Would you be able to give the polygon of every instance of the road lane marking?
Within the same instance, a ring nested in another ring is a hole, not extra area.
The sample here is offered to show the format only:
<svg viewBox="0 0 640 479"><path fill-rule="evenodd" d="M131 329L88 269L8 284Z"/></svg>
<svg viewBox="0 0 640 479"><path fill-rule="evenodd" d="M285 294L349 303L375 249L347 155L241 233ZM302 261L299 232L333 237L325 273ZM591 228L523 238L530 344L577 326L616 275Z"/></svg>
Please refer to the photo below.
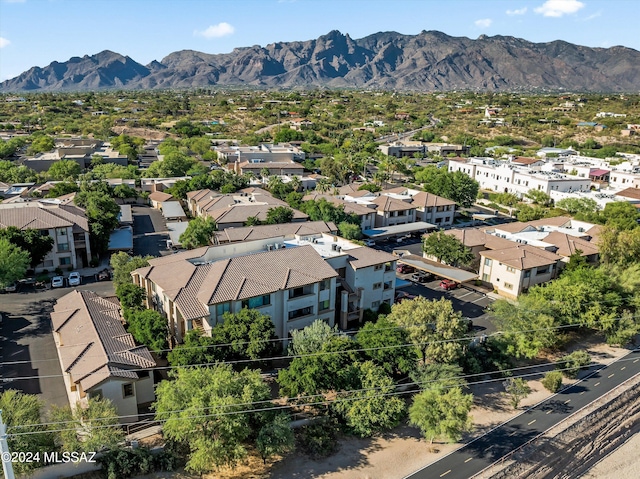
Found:
<svg viewBox="0 0 640 479"><path fill-rule="evenodd" d="M581 394L579 395L583 395L586 391L583 391L579 393Z"/></svg>
<svg viewBox="0 0 640 479"><path fill-rule="evenodd" d="M564 401L564 404L568 404L571 400L572 399L567 399L569 400Z"/></svg>
<svg viewBox="0 0 640 479"><path fill-rule="evenodd" d="M536 419L532 420L532 421L527 424L530 425L531 425L536 422Z"/></svg>
<svg viewBox="0 0 640 479"><path fill-rule="evenodd" d="M639 361L640 361L640 359L637 359L632 362L635 363Z"/></svg>
<svg viewBox="0 0 640 479"><path fill-rule="evenodd" d="M550 409L550 411L549 409L546 413L547 415L553 412L554 411Z"/></svg>
<svg viewBox="0 0 640 479"><path fill-rule="evenodd" d="M625 367L623 367L622 366L621 371L626 369L626 365Z"/></svg>
<svg viewBox="0 0 640 479"><path fill-rule="evenodd" d="M601 382L596 382L598 383L594 384L594 387L597 387L600 383Z"/></svg>
<svg viewBox="0 0 640 479"><path fill-rule="evenodd" d="M470 458L466 459L465 462L466 463L467 463L473 459L471 456Z"/></svg>
<svg viewBox="0 0 640 479"><path fill-rule="evenodd" d="M607 377L610 378L614 376L614 373L612 373L612 374Z"/></svg>
<svg viewBox="0 0 640 479"><path fill-rule="evenodd" d="M440 477L443 477L452 471L450 470L447 471L440 475Z"/></svg>

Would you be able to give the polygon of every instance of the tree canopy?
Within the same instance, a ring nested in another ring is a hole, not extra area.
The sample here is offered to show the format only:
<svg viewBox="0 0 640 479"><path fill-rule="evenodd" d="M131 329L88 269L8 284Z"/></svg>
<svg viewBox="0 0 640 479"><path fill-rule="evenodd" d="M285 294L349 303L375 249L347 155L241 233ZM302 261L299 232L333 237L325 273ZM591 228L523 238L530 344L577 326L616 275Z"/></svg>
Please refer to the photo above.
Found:
<svg viewBox="0 0 640 479"><path fill-rule="evenodd" d="M51 236L41 234L41 230L31 229L29 228L21 230L16 227L12 226L0 229L0 238L4 238L28 253L30 257L30 267L35 268L38 264L42 263L45 257L53 248L54 240Z"/></svg>
<svg viewBox="0 0 640 479"><path fill-rule="evenodd" d="M427 255L435 257L438 261L454 266L470 264L474 257L473 252L455 237L441 230L434 233L429 234L425 239L423 243L423 250Z"/></svg>
<svg viewBox="0 0 640 479"><path fill-rule="evenodd" d="M189 224L184 232L180 237L180 242L183 247L187 249L191 249L212 244L214 234L217 229L217 225L214 219L210 217L198 217L189 221Z"/></svg>
<svg viewBox="0 0 640 479"><path fill-rule="evenodd" d="M479 184L467 175L459 171L453 172L448 172L446 168L439 168L435 166L428 166L414 173L416 181L422 183L424 190L433 194L444 197L456 202L463 207L470 207L476 200L479 188Z"/></svg>
<svg viewBox="0 0 640 479"><path fill-rule="evenodd" d="M16 281L24 277L27 270L30 264L30 257L28 252L13 244L7 238L0 238L0 288L3 288Z"/></svg>

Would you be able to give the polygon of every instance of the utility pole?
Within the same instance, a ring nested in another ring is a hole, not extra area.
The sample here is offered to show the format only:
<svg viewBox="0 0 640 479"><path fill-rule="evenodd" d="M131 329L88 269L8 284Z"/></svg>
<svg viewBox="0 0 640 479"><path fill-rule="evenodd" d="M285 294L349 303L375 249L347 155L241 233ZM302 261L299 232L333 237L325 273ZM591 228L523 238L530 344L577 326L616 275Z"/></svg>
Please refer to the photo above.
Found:
<svg viewBox="0 0 640 479"><path fill-rule="evenodd" d="M11 455L8 447L6 431L6 426L2 419L2 412L0 409L0 453L4 475L4 479L15 479L11 458Z"/></svg>

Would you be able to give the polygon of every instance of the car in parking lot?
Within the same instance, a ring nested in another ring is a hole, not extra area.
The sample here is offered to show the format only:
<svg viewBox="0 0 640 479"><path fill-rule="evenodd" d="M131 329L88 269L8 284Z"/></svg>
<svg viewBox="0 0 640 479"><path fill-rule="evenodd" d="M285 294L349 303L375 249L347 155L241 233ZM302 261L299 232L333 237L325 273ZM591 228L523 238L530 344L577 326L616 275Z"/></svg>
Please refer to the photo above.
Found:
<svg viewBox="0 0 640 479"><path fill-rule="evenodd" d="M110 269L106 268L97 273L96 276L96 280L99 281L109 281L111 278L111 274Z"/></svg>
<svg viewBox="0 0 640 479"><path fill-rule="evenodd" d="M411 273L415 271L415 268L409 265L405 264L398 264L396 268L396 272L404 274L405 273Z"/></svg>
<svg viewBox="0 0 640 479"><path fill-rule="evenodd" d="M81 283L81 278L80 273L76 272L72 272L69 274L68 281L68 285L71 286L79 286Z"/></svg>
<svg viewBox="0 0 640 479"><path fill-rule="evenodd" d="M401 302L405 300L412 300L416 298L418 296L405 292L406 291L401 291L396 294L395 298L395 302Z"/></svg>
<svg viewBox="0 0 640 479"><path fill-rule="evenodd" d="M440 283L440 287L446 290L450 290L454 289L458 287L458 283L452 280L447 279L443 279Z"/></svg>
<svg viewBox="0 0 640 479"><path fill-rule="evenodd" d="M424 283L430 280L431 276L430 274L423 272L418 271L414 273L411 277L411 281L413 281L419 283Z"/></svg>
<svg viewBox="0 0 640 479"><path fill-rule="evenodd" d="M51 287L53 288L57 288L64 287L64 277L60 276L54 276L51 281Z"/></svg>
<svg viewBox="0 0 640 479"><path fill-rule="evenodd" d="M370 247L371 247L375 246L376 242L374 240L370 239L364 241L365 246Z"/></svg>
<svg viewBox="0 0 640 479"><path fill-rule="evenodd" d="M6 286L5 285L4 291L7 292L16 292L18 287L18 283L14 282L10 284Z"/></svg>

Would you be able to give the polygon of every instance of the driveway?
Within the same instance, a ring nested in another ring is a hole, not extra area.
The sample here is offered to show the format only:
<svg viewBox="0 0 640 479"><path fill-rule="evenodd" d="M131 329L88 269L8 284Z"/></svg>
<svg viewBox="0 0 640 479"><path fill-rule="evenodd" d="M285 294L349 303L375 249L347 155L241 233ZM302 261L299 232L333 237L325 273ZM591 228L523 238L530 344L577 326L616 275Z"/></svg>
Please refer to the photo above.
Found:
<svg viewBox="0 0 640 479"><path fill-rule="evenodd" d="M17 389L26 393L39 395L45 404L47 410L54 405L60 406L69 405L51 329L50 314L57 299L75 288L61 288L52 290L38 291L34 290L16 293L7 293L0 296L0 355L2 359L0 366L0 391L7 389ZM75 289L92 290L102 296L114 295L113 283L109 282L84 284Z"/></svg>
<svg viewBox="0 0 640 479"><path fill-rule="evenodd" d="M159 210L143 205L136 205L132 207L134 239L133 237L134 251L134 255L143 255L160 256L162 251L166 251L166 241L169 237L165 222L161 212Z"/></svg>

